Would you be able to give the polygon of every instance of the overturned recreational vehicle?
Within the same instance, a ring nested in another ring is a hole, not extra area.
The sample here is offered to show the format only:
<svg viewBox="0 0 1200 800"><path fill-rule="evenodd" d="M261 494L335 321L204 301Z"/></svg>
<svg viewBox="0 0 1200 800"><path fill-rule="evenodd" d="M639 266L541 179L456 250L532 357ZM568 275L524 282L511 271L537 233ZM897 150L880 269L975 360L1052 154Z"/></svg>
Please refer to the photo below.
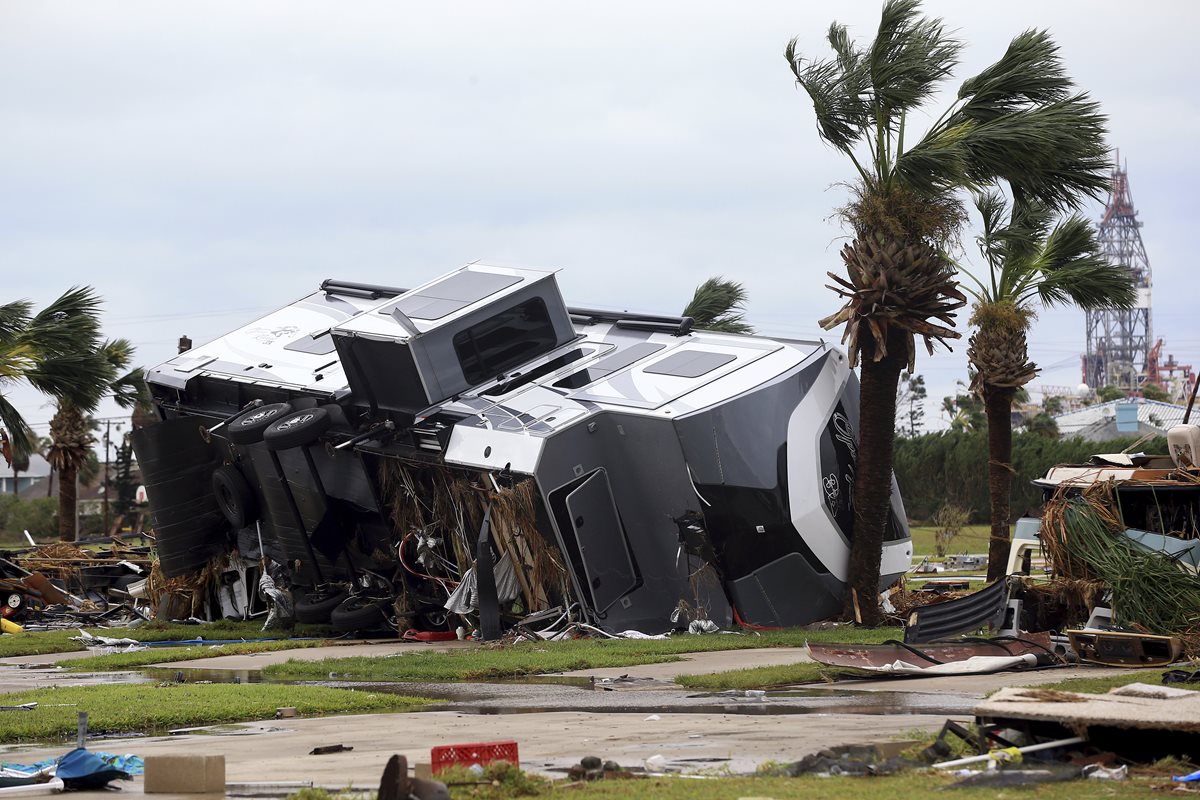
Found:
<svg viewBox="0 0 1200 800"><path fill-rule="evenodd" d="M462 613L487 636L506 622L541 612L566 614L609 630L665 630L682 616L704 616L719 624L794 625L825 617L840 610L848 563L858 410L856 384L843 352L820 343L692 331L690 319L567 308L551 271L472 264L411 290L328 280L315 293L149 371L147 379L164 422L139 432L135 445L146 478L164 573L186 575L229 547L262 539L265 553L289 568L292 584L306 593L297 616L330 618L345 630L395 624L431 630L456 628ZM886 583L908 569L912 546L896 489L881 566Z"/></svg>

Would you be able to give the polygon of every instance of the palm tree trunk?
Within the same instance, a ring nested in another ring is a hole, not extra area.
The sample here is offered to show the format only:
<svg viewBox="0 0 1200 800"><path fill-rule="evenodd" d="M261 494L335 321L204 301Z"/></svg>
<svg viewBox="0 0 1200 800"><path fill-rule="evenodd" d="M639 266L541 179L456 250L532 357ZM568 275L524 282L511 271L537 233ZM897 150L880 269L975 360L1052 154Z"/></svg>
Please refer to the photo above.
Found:
<svg viewBox="0 0 1200 800"><path fill-rule="evenodd" d="M903 332L893 326L888 335L888 355L879 361L873 361L874 345L869 340L863 344L860 378L858 451L853 496L855 519L847 581L849 589L843 611L845 620L856 619L856 606L863 625L876 626L883 622L878 600L883 536L890 507L897 390L900 373L907 365L907 341Z"/></svg>
<svg viewBox="0 0 1200 800"><path fill-rule="evenodd" d="M1013 473L1011 464L1012 456L1012 431L1011 408L1015 390L1010 387L995 387L985 383L983 390L988 427L989 467L989 490L991 531L988 556L988 582L1004 578L1007 564L1010 541L1009 535L1010 496Z"/></svg>
<svg viewBox="0 0 1200 800"><path fill-rule="evenodd" d="M59 499L58 508L60 541L71 542L75 541L76 535L75 525L76 521L77 493L76 479L78 470L74 466L66 465L59 472Z"/></svg>

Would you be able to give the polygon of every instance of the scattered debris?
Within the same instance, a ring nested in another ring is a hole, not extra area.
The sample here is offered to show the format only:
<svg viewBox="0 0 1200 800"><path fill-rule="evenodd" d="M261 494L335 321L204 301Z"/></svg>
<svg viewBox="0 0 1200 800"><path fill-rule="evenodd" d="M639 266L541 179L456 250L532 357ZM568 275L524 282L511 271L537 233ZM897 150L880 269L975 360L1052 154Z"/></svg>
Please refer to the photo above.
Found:
<svg viewBox="0 0 1200 800"><path fill-rule="evenodd" d="M514 741L494 741L490 742L439 746L431 749L431 760L432 770L435 775L449 766L483 766L495 762L504 761L514 765L520 765L518 743Z"/></svg>
<svg viewBox="0 0 1200 800"><path fill-rule="evenodd" d="M348 746L339 743L339 744L320 746L313 748L308 755L325 755L351 751L355 748L352 746Z"/></svg>
<svg viewBox="0 0 1200 800"><path fill-rule="evenodd" d="M617 762L610 760L604 760L595 756L587 756L568 769L568 778L573 781L586 781L628 779L639 777L629 770L622 768Z"/></svg>
<svg viewBox="0 0 1200 800"><path fill-rule="evenodd" d="M450 795L446 785L434 780L409 776L407 761L404 755L395 754L391 756L382 775L376 800L441 800L449 800Z"/></svg>
<svg viewBox="0 0 1200 800"><path fill-rule="evenodd" d="M1042 633L1018 637L974 638L960 641L938 642L919 646L898 642L873 645L854 645L827 643L808 643L805 650L813 660L829 666L892 674L969 674L1060 663L1062 659L1055 654L1049 634Z"/></svg>

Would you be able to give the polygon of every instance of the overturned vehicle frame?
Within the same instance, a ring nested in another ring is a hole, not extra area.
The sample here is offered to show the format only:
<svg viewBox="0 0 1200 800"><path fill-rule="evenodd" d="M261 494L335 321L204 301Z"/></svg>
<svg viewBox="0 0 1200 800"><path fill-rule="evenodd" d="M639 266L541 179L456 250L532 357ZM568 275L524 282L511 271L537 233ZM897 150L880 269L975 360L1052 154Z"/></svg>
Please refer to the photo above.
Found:
<svg viewBox="0 0 1200 800"><path fill-rule="evenodd" d="M161 567L167 576L192 573L237 546L244 555L258 548L287 569L301 621L329 619L342 630L394 627L446 632L462 624L488 638L522 619L566 618L612 631L663 631L697 619L771 627L808 623L840 611L854 519L850 499L856 459L857 385L843 352L822 343L694 331L691 319L566 307L550 271L472 264L411 290L330 280L307 297L148 371L147 379L162 420L134 438L154 517ZM913 548L895 485L881 567L884 586L908 569Z"/></svg>

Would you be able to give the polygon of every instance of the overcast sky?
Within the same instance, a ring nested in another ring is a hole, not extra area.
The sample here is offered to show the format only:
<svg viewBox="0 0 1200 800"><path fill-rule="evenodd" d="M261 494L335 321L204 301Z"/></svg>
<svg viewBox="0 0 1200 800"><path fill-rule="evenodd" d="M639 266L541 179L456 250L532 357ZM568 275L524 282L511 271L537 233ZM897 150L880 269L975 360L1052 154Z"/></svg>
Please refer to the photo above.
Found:
<svg viewBox="0 0 1200 800"><path fill-rule="evenodd" d="M42 305L73 284L92 284L105 296L105 334L130 338L147 366L170 358L181 333L202 343L313 290L326 276L409 287L473 260L555 268L569 304L679 312L697 283L716 273L744 282L750 294L749 318L764 334L821 336L816 320L838 308L837 298L824 287L826 269L837 269L844 232L831 217L853 168L817 138L812 110L780 55L788 39L799 35L803 52L824 55L823 33L834 17L865 38L877 25L880 3L583 3L41 2L0 2L0 300L29 298ZM1051 30L1077 83L1101 102L1128 173L1154 275L1154 330L1178 359L1200 365L1194 244L1200 103L1196 80L1200 4L1189 2L944 2L926 4L967 42L959 79L995 60L1013 35L1031 26ZM1077 385L1085 330L1081 311L1058 310L1041 314L1030 349L1045 373L1032 384ZM917 363L937 400L965 376L965 344ZM53 411L29 391L13 395L31 422L45 423Z"/></svg>

